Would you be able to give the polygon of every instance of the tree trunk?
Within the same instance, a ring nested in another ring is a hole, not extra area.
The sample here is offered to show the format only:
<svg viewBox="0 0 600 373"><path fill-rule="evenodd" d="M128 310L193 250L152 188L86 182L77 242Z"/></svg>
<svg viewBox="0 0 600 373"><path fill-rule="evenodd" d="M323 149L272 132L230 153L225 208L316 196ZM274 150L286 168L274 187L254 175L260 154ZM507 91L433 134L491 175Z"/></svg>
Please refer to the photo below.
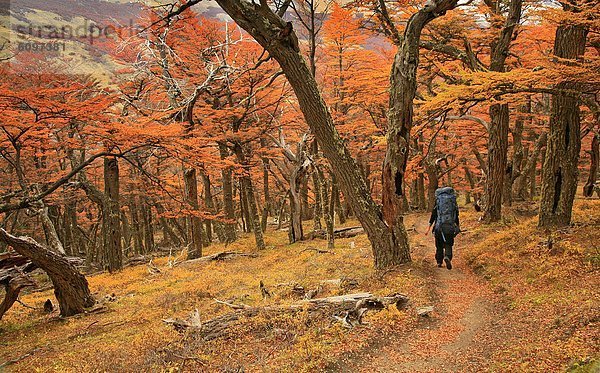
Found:
<svg viewBox="0 0 600 373"><path fill-rule="evenodd" d="M309 220L312 218L311 213L309 206L308 199L308 179L307 175L303 175L302 181L301 181L300 185L301 185L300 189L302 208L301 207L302 215L302 220L304 221Z"/></svg>
<svg viewBox="0 0 600 373"><path fill-rule="evenodd" d="M323 215L325 221L326 229L326 236L328 243L328 248L333 250L334 246L334 226L335 204L335 200L333 197L336 188L333 182L328 183L322 170L318 167L317 172L319 176L320 182L321 205L322 209L321 215ZM331 194L328 190L328 184L331 184Z"/></svg>
<svg viewBox="0 0 600 373"><path fill-rule="evenodd" d="M31 260L33 264L44 270L48 275L54 286L54 292L59 304L61 316L65 317L84 312L85 309L94 305L95 301L90 292L87 280L66 258L47 249L42 246L34 240L28 237L18 237L10 235L4 230L0 228L0 240L13 247L15 251Z"/></svg>
<svg viewBox="0 0 600 373"><path fill-rule="evenodd" d="M263 164L263 194L264 202L261 219L261 228L263 232L266 232L267 227L267 223L269 215L272 209L272 203L270 195L269 174L269 159L264 156L262 160Z"/></svg>
<svg viewBox="0 0 600 373"><path fill-rule="evenodd" d="M124 256L127 257L131 250L132 235L131 230L131 226L127 216L125 212L121 210L120 214L120 218L122 230L122 245ZM169 237L165 235L165 241L169 243Z"/></svg>
<svg viewBox="0 0 600 373"><path fill-rule="evenodd" d="M214 207L214 203L212 195L210 177L204 171L201 176L203 181L204 195L205 206L207 210L211 213L215 214ZM213 227L212 221L209 219L205 219L206 246L210 245L212 241L212 237Z"/></svg>
<svg viewBox="0 0 600 373"><path fill-rule="evenodd" d="M302 198L302 184L306 177L310 163L305 153L304 146L300 146L296 156L294 167L290 176L290 212L291 216L290 233L289 237L291 243L303 240L304 236L302 222L302 209L303 205Z"/></svg>
<svg viewBox="0 0 600 373"><path fill-rule="evenodd" d="M337 213L339 224L345 224L347 219L347 214L341 201L340 193L335 176L332 176L332 193L331 197L334 201L335 211ZM335 212L331 211L332 220Z"/></svg>
<svg viewBox="0 0 600 373"><path fill-rule="evenodd" d="M321 183L323 182L320 177L318 170L317 171L316 167L312 174L313 187L315 198L313 213L313 231L322 230L321 219L323 210L322 205L322 200ZM316 165L318 162L318 144L316 140L312 142L311 154Z"/></svg>
<svg viewBox="0 0 600 373"><path fill-rule="evenodd" d="M119 191L119 169L116 157L104 157L104 197L105 201L103 211L103 227L105 240L104 243L104 254L105 264L110 272L121 270L123 266L122 255L120 216Z"/></svg>
<svg viewBox="0 0 600 373"><path fill-rule="evenodd" d="M155 250L154 231L154 225L150 202L145 198L141 201L140 206L142 210L142 217L144 225L144 244L146 253L152 252Z"/></svg>
<svg viewBox="0 0 600 373"><path fill-rule="evenodd" d="M543 133L538 138L535 145L524 166L520 174L515 180L512 193L515 199L520 200L527 200L527 181L530 180L535 184L535 172L537 163L541 150L546 144L547 134Z"/></svg>
<svg viewBox="0 0 600 373"><path fill-rule="evenodd" d="M507 169L508 134L509 128L509 109L508 104L492 104L489 109L490 123L488 130L488 154L486 178L486 191L484 221L489 222L495 222L501 220L502 195L505 188L504 181ZM505 71L505 61L509 53L514 30L520 21L522 9L522 0L510 0L508 14L504 26L500 31L499 35L492 43L490 67L491 71L501 72Z"/></svg>
<svg viewBox="0 0 600 373"><path fill-rule="evenodd" d="M597 133L593 135L590 152L590 165L588 177L586 183L583 188L583 195L586 197L592 197L594 192L594 187L595 187L598 169L598 162L600 155L600 149L599 145L600 135Z"/></svg>
<svg viewBox="0 0 600 373"><path fill-rule="evenodd" d="M579 153L581 148L580 129L580 112L578 99L560 94L553 94L551 102L551 114L546 155L543 168L542 183L542 192L539 221L539 227L558 227L570 225L571 220L572 208L577 186ZM576 59L584 55L587 31L582 25L561 24L557 29L555 38L554 53L557 57L565 59ZM574 89L573 84L566 82L557 84L558 89Z"/></svg>
<svg viewBox="0 0 600 373"><path fill-rule="evenodd" d="M331 186L331 191L329 201L328 211L326 213L326 219L325 217L327 231L327 235L328 249L333 249L335 245L334 242L335 237L334 232L334 213L337 202L338 204L339 198L337 200L332 197L336 195L339 196L339 192L335 180L332 179ZM324 189L325 193L328 190ZM325 199L322 200L325 202Z"/></svg>
<svg viewBox="0 0 600 373"><path fill-rule="evenodd" d="M519 113L516 118L514 128L511 132L512 136L512 144L513 152L511 160L507 166L504 183L503 196L503 204L507 206L511 206L514 198L512 191L515 180L521 174L524 152L522 141L523 137L523 128L525 117L520 113L529 114L530 110L529 98L528 100L528 104L522 105L519 109Z"/></svg>
<svg viewBox="0 0 600 373"><path fill-rule="evenodd" d="M225 239L224 243L227 244L234 242L236 238L235 210L233 199L233 190L232 167L225 167L222 171L223 202L223 210L226 221L223 225L224 235ZM221 159L226 159L229 154L227 147L224 144L218 143Z"/></svg>
<svg viewBox="0 0 600 373"><path fill-rule="evenodd" d="M495 222L501 220L502 194L507 165L508 134L509 124L509 109L507 104L494 104L490 106L489 112L491 119L488 141L488 154L486 176L486 203L484 217L484 221L489 222Z"/></svg>
<svg viewBox="0 0 600 373"><path fill-rule="evenodd" d="M199 212L197 181L196 169L192 168L184 169L185 194L185 200L191 211L192 211L188 218L188 233L189 245L187 257L188 260L198 258L202 256L203 239L202 222L199 216L193 215Z"/></svg>
<svg viewBox="0 0 600 373"><path fill-rule="evenodd" d="M49 216L48 208L45 203L41 202L42 207L38 211L42 224L48 246L51 250L55 252L60 254L65 255L65 251L63 246L59 238L54 224Z"/></svg>
<svg viewBox="0 0 600 373"><path fill-rule="evenodd" d="M184 240L183 240L177 235L175 231L171 225L169 220L164 216L165 212L166 212L164 207L161 203L155 202L154 206L157 212L159 223L163 231L163 235L168 238L176 246L181 246ZM135 235L135 228L133 228L134 223L132 220L132 227Z"/></svg>
<svg viewBox="0 0 600 373"><path fill-rule="evenodd" d="M419 210L422 211L426 210L426 206L425 187L425 177L424 173L420 171L417 176L417 189L418 205L417 205Z"/></svg>
<svg viewBox="0 0 600 373"><path fill-rule="evenodd" d="M132 230L134 253L137 254L144 254L143 239L143 228L140 221L138 207L134 196L131 196L129 203L129 208L131 216L132 224Z"/></svg>
<svg viewBox="0 0 600 373"><path fill-rule="evenodd" d="M256 201L254 197L254 190L252 182L251 176L247 175L243 175L240 180L242 188L241 192L246 196L246 200L248 209L249 225L252 228L255 238L256 245L259 250L265 249L265 244L262 230Z"/></svg>
<svg viewBox="0 0 600 373"><path fill-rule="evenodd" d="M250 227L250 222L249 209L247 201L247 196L243 189L242 181L239 178L237 184L237 189L239 193L239 214L242 224L241 228L244 233L249 233L251 228Z"/></svg>
<svg viewBox="0 0 600 373"><path fill-rule="evenodd" d="M312 172L313 189L314 189L315 200L313 212L313 231L322 230L321 222L322 212L323 211L322 204L323 203L322 199L321 186L322 182L317 171Z"/></svg>
<svg viewBox="0 0 600 373"><path fill-rule="evenodd" d="M471 203L470 198L471 194L475 189L476 187L475 180L473 175L467 166L464 166L465 177L469 184L469 190L467 193L467 198L466 203L469 204ZM475 201L473 202L477 203L477 198L478 197L474 196Z"/></svg>
<svg viewBox="0 0 600 373"><path fill-rule="evenodd" d="M77 219L76 206L76 201L68 201L65 206L65 212L63 216L64 222L63 221L65 251L69 256L73 256L78 255L79 250L78 245Z"/></svg>
<svg viewBox="0 0 600 373"><path fill-rule="evenodd" d="M417 70L419 63L419 44L422 30L431 21L456 6L457 1L430 1L426 6L410 17L395 55L390 75L390 92L387 135L387 147L382 169L383 216L387 224L393 232L392 236L397 246L394 261L401 263L411 261L407 234L403 225L404 180L409 154L410 134L413 124L413 101L416 93L417 83Z"/></svg>

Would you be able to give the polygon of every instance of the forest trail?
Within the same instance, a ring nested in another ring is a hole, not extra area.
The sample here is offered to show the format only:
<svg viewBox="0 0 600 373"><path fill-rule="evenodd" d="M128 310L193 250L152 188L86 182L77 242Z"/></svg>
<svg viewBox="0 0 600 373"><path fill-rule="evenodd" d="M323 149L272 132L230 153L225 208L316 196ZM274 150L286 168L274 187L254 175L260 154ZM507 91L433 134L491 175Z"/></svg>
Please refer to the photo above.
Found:
<svg viewBox="0 0 600 373"><path fill-rule="evenodd" d="M373 348L359 360L357 370L364 372L461 372L480 371L490 364L490 355L506 338L500 336L502 327L498 328L502 310L502 306L495 306L497 301L488 285L468 268L461 256L461 248L469 243L468 236L458 236L454 252L453 269L436 268L434 256L435 250L432 235L422 235L427 228L428 216L423 215L418 218L415 227L418 233L414 243L413 261L422 261L431 269L430 278L432 304L414 304L415 307L434 305L434 310L430 316L421 318L417 328L408 334L395 336Z"/></svg>

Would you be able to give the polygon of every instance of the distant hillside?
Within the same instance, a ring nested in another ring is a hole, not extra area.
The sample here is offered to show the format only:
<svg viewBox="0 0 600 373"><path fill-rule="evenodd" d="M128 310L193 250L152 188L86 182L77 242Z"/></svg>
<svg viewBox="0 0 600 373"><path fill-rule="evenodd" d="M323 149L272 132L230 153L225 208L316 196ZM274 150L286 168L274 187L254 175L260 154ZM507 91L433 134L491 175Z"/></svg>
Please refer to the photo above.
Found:
<svg viewBox="0 0 600 373"><path fill-rule="evenodd" d="M142 6L141 2L90 0L69 1L51 0L47 1L31 0L0 0L0 59L32 51L31 56L40 56L40 61L49 60L62 72L77 74L90 74L106 84L110 84L114 71L119 68L107 54L103 41L113 32L115 25L124 26L133 26L139 23L139 17ZM223 19L227 17L214 1L208 1L195 6L194 10L206 17Z"/></svg>

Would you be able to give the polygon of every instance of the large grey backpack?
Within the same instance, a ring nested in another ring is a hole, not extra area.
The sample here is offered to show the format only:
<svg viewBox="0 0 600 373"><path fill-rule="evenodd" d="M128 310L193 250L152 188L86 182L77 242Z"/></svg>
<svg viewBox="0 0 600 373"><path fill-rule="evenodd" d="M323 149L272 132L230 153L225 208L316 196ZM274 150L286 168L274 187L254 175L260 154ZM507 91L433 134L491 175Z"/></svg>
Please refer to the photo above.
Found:
<svg viewBox="0 0 600 373"><path fill-rule="evenodd" d="M437 209L436 229L451 227L455 227L455 223L458 209L455 191L452 187L444 187L436 190L435 193Z"/></svg>

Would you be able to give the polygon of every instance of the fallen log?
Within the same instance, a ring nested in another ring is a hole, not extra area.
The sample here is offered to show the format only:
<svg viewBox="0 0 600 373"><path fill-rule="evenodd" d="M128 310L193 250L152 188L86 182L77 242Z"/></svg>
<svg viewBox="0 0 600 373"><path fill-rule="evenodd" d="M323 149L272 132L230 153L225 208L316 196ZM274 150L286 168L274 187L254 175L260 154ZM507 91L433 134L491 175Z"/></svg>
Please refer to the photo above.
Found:
<svg viewBox="0 0 600 373"><path fill-rule="evenodd" d="M321 249L313 247L308 247L304 249L299 252L302 253L306 251L314 251L318 254L328 253L333 254L335 253L333 251Z"/></svg>
<svg viewBox="0 0 600 373"><path fill-rule="evenodd" d="M29 259L33 265L45 271L48 275L54 286L54 292L59 304L61 317L69 316L84 312L86 308L93 306L95 304L95 300L90 292L87 280L68 259L47 249L29 237L18 237L7 233L4 229L0 229L0 241L10 246L19 254Z"/></svg>
<svg viewBox="0 0 600 373"><path fill-rule="evenodd" d="M219 304L233 308L234 312L227 313L205 321L201 321L197 309L186 319L163 319L164 323L171 325L178 331L182 333L190 333L196 338L206 341L227 336L230 329L240 320L254 317L262 313L267 314L271 318L278 315L305 311L314 317L318 315L331 317L346 327L351 328L362 324L362 319L368 310L380 311L393 303L399 311L407 307L408 299L404 294L396 293L382 297L377 297L370 293L356 293L337 296L304 300L299 303L283 306L256 307L215 300Z"/></svg>
<svg viewBox="0 0 600 373"><path fill-rule="evenodd" d="M230 259L237 257L249 257L254 258L258 257L258 254L252 253L246 253L234 251L226 251L213 254L200 257L200 258L189 260L184 261L176 264L188 264L202 262L218 261L222 261Z"/></svg>
<svg viewBox="0 0 600 373"><path fill-rule="evenodd" d="M364 233L364 229L360 226L350 227L338 228L334 229L334 238L347 238L354 237L360 234ZM327 235L326 230L316 230L309 233L309 239L315 239L317 238L322 239L326 239Z"/></svg>
<svg viewBox="0 0 600 373"><path fill-rule="evenodd" d="M137 266L137 265L146 264L150 262L153 258L153 256L151 255L138 255L128 259L124 265L124 267Z"/></svg>

